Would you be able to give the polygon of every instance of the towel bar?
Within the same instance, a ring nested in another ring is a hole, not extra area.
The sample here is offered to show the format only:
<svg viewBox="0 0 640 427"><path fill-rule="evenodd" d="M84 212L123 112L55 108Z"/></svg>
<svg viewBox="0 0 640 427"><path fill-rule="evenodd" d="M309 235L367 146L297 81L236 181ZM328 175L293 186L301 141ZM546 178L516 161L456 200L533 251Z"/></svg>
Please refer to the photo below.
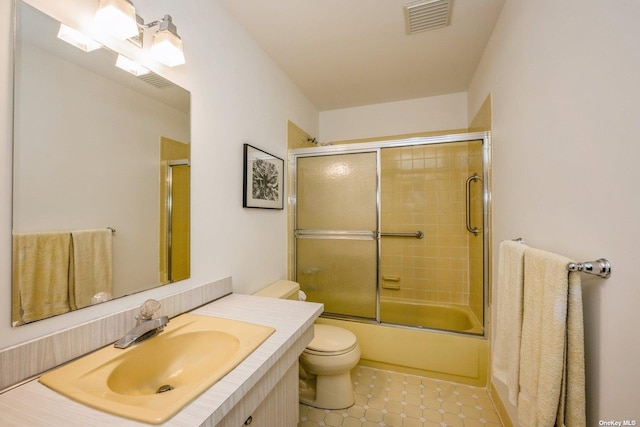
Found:
<svg viewBox="0 0 640 427"><path fill-rule="evenodd" d="M603 278L610 278L612 269L611 264L607 259L601 258L594 261L590 261L584 262L579 263L571 262L567 264L567 270L574 272L583 272L589 274L596 275ZM524 244L524 239L519 237L511 240L519 243Z"/></svg>

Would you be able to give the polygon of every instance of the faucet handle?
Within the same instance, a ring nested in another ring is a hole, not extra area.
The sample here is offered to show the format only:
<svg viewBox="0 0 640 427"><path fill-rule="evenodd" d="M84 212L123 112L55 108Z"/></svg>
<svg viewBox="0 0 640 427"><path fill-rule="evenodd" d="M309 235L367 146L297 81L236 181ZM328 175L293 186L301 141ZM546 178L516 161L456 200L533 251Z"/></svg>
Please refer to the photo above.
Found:
<svg viewBox="0 0 640 427"><path fill-rule="evenodd" d="M152 299L148 299L141 305L140 309L140 313L138 319L142 321L152 319L155 313L161 308L161 304L156 300Z"/></svg>

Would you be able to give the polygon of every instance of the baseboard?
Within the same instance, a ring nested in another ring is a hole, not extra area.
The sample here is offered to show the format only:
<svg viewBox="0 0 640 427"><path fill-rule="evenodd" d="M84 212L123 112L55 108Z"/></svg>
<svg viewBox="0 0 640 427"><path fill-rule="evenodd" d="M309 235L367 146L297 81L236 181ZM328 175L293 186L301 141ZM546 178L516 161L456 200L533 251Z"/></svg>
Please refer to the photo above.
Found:
<svg viewBox="0 0 640 427"><path fill-rule="evenodd" d="M515 425L511 419L507 410L499 394L492 381L489 381L489 393L498 414L501 420L504 427L515 427Z"/></svg>

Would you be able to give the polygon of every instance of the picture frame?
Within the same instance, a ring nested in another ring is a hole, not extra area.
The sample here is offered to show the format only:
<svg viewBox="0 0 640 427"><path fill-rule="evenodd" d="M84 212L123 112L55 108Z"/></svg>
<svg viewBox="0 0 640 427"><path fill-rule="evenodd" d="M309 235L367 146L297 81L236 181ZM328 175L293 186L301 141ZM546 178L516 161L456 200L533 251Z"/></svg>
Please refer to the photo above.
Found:
<svg viewBox="0 0 640 427"><path fill-rule="evenodd" d="M244 156L243 179L243 207L248 208L273 209L284 209L284 160L253 146L249 144L245 143L243 149Z"/></svg>

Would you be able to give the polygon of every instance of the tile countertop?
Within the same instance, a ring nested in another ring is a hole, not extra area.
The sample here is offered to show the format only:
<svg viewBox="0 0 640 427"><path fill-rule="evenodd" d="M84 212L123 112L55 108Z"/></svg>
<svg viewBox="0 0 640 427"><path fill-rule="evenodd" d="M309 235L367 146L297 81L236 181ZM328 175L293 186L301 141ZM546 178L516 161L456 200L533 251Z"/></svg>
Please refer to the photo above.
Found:
<svg viewBox="0 0 640 427"><path fill-rule="evenodd" d="M162 425L191 427L209 423L213 425L222 419L233 407L277 362L303 335L313 336L308 333L315 320L323 312L322 304L293 301L236 294L232 294L194 310L191 313L244 321L273 327L277 330L268 339L233 370L210 388L185 407L175 416ZM47 388L35 379L0 395L0 425L5 426L116 426L137 427L150 425L104 413L75 402ZM308 345L310 338L303 345Z"/></svg>

